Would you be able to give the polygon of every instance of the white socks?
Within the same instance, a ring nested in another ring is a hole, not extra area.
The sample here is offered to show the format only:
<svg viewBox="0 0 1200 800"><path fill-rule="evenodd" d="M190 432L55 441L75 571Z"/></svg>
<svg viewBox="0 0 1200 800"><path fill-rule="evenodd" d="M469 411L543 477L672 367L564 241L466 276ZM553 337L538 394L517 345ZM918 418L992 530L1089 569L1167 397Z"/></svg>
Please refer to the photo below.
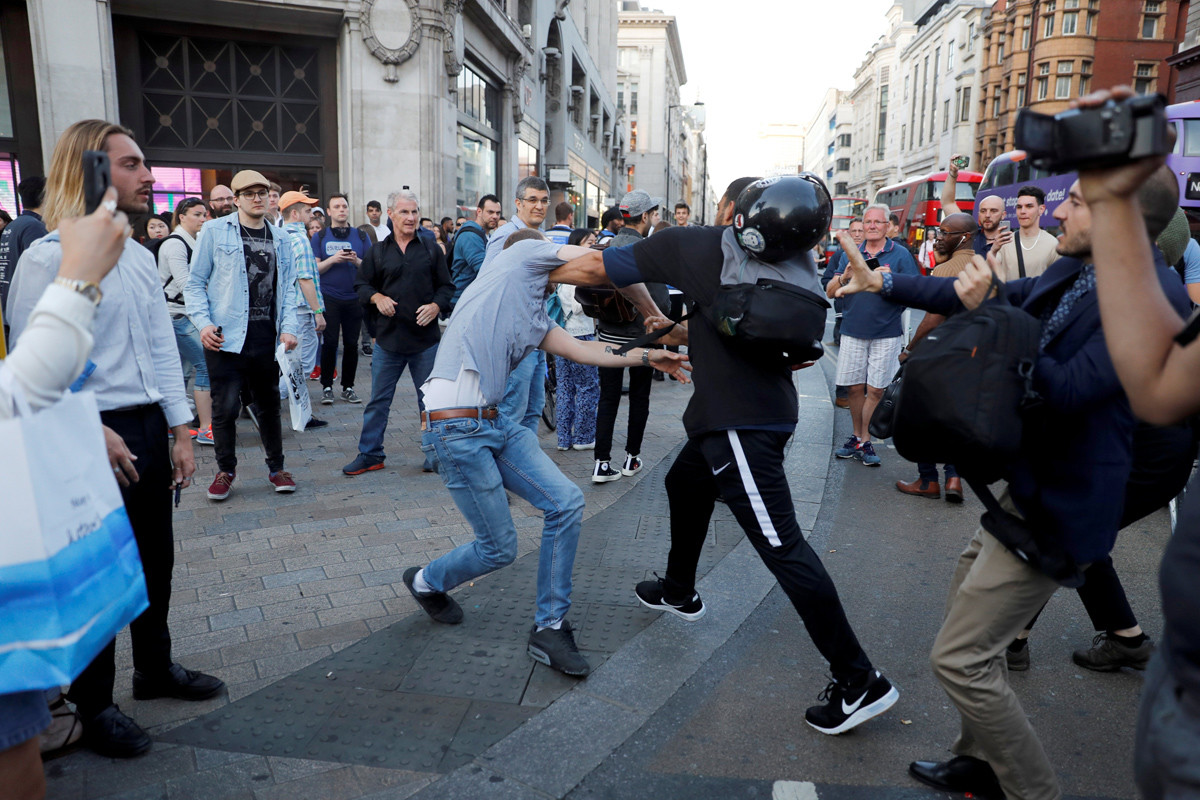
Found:
<svg viewBox="0 0 1200 800"><path fill-rule="evenodd" d="M413 585L414 590L420 594L426 594L436 592L425 580L424 575L424 569L422 568L414 578Z"/></svg>
<svg viewBox="0 0 1200 800"><path fill-rule="evenodd" d="M564 620L560 619L549 626L537 626L537 633L547 629L553 629L557 630L561 629L563 621Z"/></svg>

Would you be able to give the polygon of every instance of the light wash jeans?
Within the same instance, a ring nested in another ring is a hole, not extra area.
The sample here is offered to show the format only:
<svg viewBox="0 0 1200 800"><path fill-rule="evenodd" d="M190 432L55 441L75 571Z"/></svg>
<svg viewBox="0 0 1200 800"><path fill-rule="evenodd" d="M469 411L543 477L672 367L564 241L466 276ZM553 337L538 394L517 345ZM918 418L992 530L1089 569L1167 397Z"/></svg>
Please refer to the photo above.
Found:
<svg viewBox="0 0 1200 800"><path fill-rule="evenodd" d="M407 366L417 392L419 411L425 411L420 388L428 378L433 366L438 348L436 344L415 354L407 355L390 351L377 344L371 361L372 383L372 393L364 411L363 427L359 444L359 452L370 457L381 459L385 458L383 443L387 423L397 384ZM432 464L427 457L426 468Z"/></svg>
<svg viewBox="0 0 1200 800"><path fill-rule="evenodd" d="M175 334L176 343L181 359L182 370L185 381L191 368L195 368L194 389L200 391L210 391L210 383L204 351L199 332L189 318L184 316L172 318L172 324Z"/></svg>
<svg viewBox="0 0 1200 800"><path fill-rule="evenodd" d="M517 367L511 372L505 387L505 394L498 407L502 417L513 420L532 431L537 437L539 420L545 405L545 379L547 372L545 353L536 349L518 363Z"/></svg>
<svg viewBox="0 0 1200 800"><path fill-rule="evenodd" d="M297 308L297 315L299 326L299 347L301 364L305 379L311 374L317 365L320 349L320 337L315 327L315 314L307 308Z"/></svg>
<svg viewBox="0 0 1200 800"><path fill-rule="evenodd" d="M495 421L466 418L432 421L423 436L422 450L435 452L440 462L440 474L455 503L473 529L476 541L460 546L430 563L424 570L424 578L433 590L444 592L511 563L517 555L517 533L509 510L506 488L543 511L544 521L538 567L536 624L547 627L564 618L570 606L571 581L584 504L582 492L541 449L536 436L526 428L500 415Z"/></svg>

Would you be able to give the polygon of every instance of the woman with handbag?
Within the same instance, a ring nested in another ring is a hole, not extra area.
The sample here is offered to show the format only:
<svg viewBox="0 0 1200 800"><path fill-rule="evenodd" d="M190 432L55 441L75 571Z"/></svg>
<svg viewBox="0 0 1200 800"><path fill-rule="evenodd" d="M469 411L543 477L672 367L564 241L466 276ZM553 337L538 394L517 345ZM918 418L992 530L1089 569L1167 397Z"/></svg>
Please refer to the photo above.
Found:
<svg viewBox="0 0 1200 800"><path fill-rule="evenodd" d="M92 326L100 296L98 284L114 267L132 230L124 213L116 210L116 190L109 189L99 209L85 218L59 221L63 255L57 277L35 306L20 339L21 346L1 364L0 372L9 372L8 378L0 383L0 420L12 417L14 400L10 387L14 384L34 411L53 405L84 369L93 343ZM8 798L42 798L46 792L37 735L52 723L44 690L0 694L0 775L4 775ZM124 442L104 431L111 450Z"/></svg>

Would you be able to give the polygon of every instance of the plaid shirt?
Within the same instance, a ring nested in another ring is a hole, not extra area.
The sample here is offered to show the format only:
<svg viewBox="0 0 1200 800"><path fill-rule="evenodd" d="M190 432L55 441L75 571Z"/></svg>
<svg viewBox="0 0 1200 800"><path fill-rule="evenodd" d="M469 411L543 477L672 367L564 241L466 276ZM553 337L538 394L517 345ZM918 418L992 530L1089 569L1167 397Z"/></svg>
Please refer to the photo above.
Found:
<svg viewBox="0 0 1200 800"><path fill-rule="evenodd" d="M297 309L309 309L308 303L299 287L298 280L309 279L313 281L318 301L322 299L319 274L316 260L303 223L297 222L289 222L283 227L288 233L297 275L298 302ZM323 303L321 308L313 310L314 313L324 313Z"/></svg>

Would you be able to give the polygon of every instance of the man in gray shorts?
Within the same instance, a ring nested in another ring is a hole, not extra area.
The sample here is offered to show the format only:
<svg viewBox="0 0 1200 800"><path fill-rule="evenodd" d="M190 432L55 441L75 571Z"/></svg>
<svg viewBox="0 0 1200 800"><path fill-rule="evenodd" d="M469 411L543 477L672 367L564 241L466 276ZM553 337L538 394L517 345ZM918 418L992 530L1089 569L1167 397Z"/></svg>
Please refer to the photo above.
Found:
<svg viewBox="0 0 1200 800"><path fill-rule="evenodd" d="M510 371L535 348L581 363L596 366L650 365L687 383L685 356L663 350L636 349L620 356L603 343L579 341L549 320L544 305L549 272L571 259L589 253L586 248L553 244L535 229L525 229L510 235L504 249L462 294L448 323L430 377L422 389L429 420L421 448L437 454L440 476L477 537L424 566L407 569L402 579L423 609L437 622L459 624L463 610L445 593L459 585L511 563L517 555L517 535L508 506L506 488L544 512L537 586L537 609L527 651L535 659L568 675L583 677L591 671L579 651L565 616L570 606L571 576L584 506L583 494L541 449L535 433L497 412ZM623 290L647 317L662 316L641 284Z"/></svg>

